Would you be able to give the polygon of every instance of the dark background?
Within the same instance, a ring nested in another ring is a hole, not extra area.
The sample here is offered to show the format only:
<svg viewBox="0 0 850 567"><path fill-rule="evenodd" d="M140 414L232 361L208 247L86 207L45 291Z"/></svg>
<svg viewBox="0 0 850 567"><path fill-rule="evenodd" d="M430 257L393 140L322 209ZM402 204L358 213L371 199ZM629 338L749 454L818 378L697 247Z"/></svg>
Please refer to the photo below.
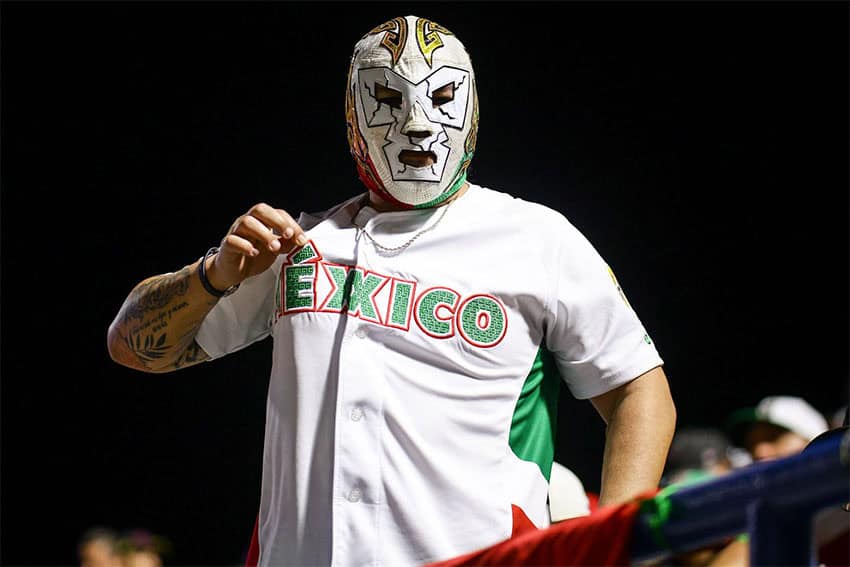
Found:
<svg viewBox="0 0 850 567"><path fill-rule="evenodd" d="M3 565L73 564L77 537L90 525L148 529L173 541L172 565L236 565L242 561L257 512L270 341L223 359L169 375L147 375L119 367L106 354L106 329L132 286L145 276L180 269L219 241L235 217L260 200L292 211L321 210L361 190L346 143L343 96L350 50L362 34L393 16L411 14L432 18L457 34L471 53L478 80L481 122L471 181L550 205L566 214L608 260L664 358L682 425L719 425L731 410L773 393L802 395L828 415L848 400L848 2L476 3L83 3L2 2L2 555ZM588 489L597 490L604 428L588 404L563 395L558 458L581 475Z"/></svg>

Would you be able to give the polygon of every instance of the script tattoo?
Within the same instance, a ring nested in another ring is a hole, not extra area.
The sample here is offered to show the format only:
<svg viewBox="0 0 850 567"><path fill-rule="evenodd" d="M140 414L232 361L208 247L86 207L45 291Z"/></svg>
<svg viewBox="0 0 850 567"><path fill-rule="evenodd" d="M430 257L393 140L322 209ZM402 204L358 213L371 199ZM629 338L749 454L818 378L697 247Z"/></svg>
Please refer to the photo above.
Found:
<svg viewBox="0 0 850 567"><path fill-rule="evenodd" d="M125 313L125 321L128 322L132 319L142 319L147 312L165 307L177 296L186 294L188 287L188 275L190 271L187 267L174 273L152 278L139 285L132 295L130 303Z"/></svg>
<svg viewBox="0 0 850 567"><path fill-rule="evenodd" d="M151 368L156 362L169 356L182 344L187 345L187 351L182 353L175 363L175 369L200 360L204 354L198 347L187 344L191 337L185 335L178 337L177 341L169 340L168 329L172 317L182 310L189 308L189 302L178 299L188 292L190 268L186 267L177 272L152 278L142 283L132 292L125 308L123 319L127 332L124 336L124 341L129 349L145 367ZM200 323L200 319L196 324L195 329Z"/></svg>

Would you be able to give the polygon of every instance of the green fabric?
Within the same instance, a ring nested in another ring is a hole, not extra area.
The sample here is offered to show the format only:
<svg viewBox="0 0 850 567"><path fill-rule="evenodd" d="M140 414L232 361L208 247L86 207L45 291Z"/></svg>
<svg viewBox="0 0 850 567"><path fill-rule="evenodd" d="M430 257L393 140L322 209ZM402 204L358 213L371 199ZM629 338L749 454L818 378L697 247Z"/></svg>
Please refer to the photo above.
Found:
<svg viewBox="0 0 850 567"><path fill-rule="evenodd" d="M413 206L416 209L422 209L437 206L445 201L455 194L466 181L467 177L467 172L464 165L467 165L472 156L472 152L463 155L458 169L464 168L462 172L458 171L455 172L456 179L449 189L431 201L418 205Z"/></svg>
<svg viewBox="0 0 850 567"><path fill-rule="evenodd" d="M547 481L550 477L555 448L555 439L557 427L557 409L561 380L551 353L540 347L524 384L514 411L509 439L509 444L514 453L521 459L536 463Z"/></svg>
<svg viewBox="0 0 850 567"><path fill-rule="evenodd" d="M655 542L661 549L671 549L664 535L663 529L671 518L674 512L670 496L683 488L716 478L709 473L702 471L691 471L683 480L669 485L657 493L653 498L644 500L640 503L640 513L646 516Z"/></svg>
<svg viewBox="0 0 850 567"><path fill-rule="evenodd" d="M640 504L640 514L646 517L654 540L659 549L670 549L670 546L665 537L663 532L663 528L669 520L672 514L672 503L669 497L688 482L672 484L658 492L653 498L644 500Z"/></svg>

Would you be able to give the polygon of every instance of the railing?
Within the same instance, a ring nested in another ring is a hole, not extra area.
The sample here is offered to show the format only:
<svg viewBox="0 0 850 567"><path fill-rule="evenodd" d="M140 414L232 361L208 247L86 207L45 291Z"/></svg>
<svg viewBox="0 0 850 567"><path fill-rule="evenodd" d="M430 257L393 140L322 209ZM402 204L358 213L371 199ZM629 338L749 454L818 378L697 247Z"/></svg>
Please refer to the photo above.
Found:
<svg viewBox="0 0 850 567"><path fill-rule="evenodd" d="M662 497L666 502L638 515L633 530L631 553L634 562L657 560L675 553L691 551L715 544L726 538L745 533L749 535L750 565L814 565L812 522L815 514L826 508L850 503L850 469L849 460L850 432L841 433L810 444L803 453L773 461L756 463L721 477L682 488Z"/></svg>

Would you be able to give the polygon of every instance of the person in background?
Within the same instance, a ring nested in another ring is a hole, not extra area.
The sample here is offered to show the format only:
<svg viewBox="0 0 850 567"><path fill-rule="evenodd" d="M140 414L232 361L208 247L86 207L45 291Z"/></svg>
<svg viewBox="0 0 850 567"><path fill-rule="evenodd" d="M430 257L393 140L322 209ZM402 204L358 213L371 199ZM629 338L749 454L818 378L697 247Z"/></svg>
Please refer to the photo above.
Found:
<svg viewBox="0 0 850 567"><path fill-rule="evenodd" d="M756 408L740 410L731 417L729 425L753 453L755 459L760 461L790 456L811 450L820 443L841 435L844 439L840 448L843 459L850 459L848 425L850 421L850 410L845 408L841 426L829 427L825 418L804 400L794 397L769 397L763 399ZM812 529L815 564L821 567L845 567L850 564L850 502L820 510L812 519ZM738 537L713 556L707 567L748 567L750 551L748 537ZM801 448L797 449L800 439L806 439ZM767 430L764 426L770 426L779 430Z"/></svg>
<svg viewBox="0 0 850 567"><path fill-rule="evenodd" d="M661 482L661 486L668 486L675 483L696 481L715 477L750 463L751 459L748 454L733 445L726 435L719 428L705 427L685 427L677 430L672 441Z"/></svg>
<svg viewBox="0 0 850 567"><path fill-rule="evenodd" d="M801 452L809 442L829 428L826 418L802 397L780 395L764 397L755 407L738 409L727 419L727 430L731 439L734 444L747 450L755 462L789 456Z"/></svg>
<svg viewBox="0 0 850 567"><path fill-rule="evenodd" d="M734 446L720 428L691 426L678 429L673 438L660 485L665 488L706 481L728 473L739 467L752 463L748 453ZM726 547L731 540L725 539L702 548L677 554L668 559L664 565L696 567L708 565L718 553Z"/></svg>
<svg viewBox="0 0 850 567"><path fill-rule="evenodd" d="M112 529L98 526L90 529L83 533L78 542L77 553L80 567L122 567L121 558L117 550L118 536Z"/></svg>
<svg viewBox="0 0 850 567"><path fill-rule="evenodd" d="M126 532L117 540L116 550L120 557L122 567L162 567L164 557L170 550L170 543L163 537L142 529L134 529Z"/></svg>
<svg viewBox="0 0 850 567"><path fill-rule="evenodd" d="M848 411L850 411L850 405L845 404L831 414L829 421L830 429L833 429L845 426L847 422L845 422Z"/></svg>

